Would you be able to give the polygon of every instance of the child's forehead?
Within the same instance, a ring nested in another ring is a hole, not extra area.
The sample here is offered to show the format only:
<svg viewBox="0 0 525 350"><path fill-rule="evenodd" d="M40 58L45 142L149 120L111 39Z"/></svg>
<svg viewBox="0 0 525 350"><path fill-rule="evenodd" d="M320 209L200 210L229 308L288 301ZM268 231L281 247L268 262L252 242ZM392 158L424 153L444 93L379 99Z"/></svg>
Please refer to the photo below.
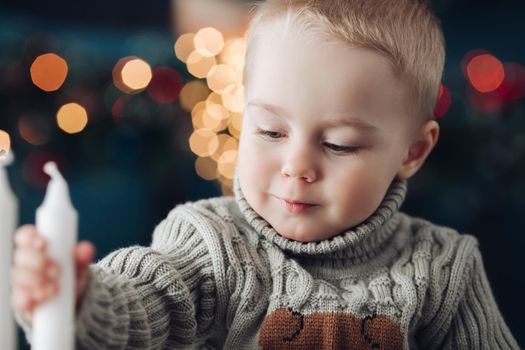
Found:
<svg viewBox="0 0 525 350"><path fill-rule="evenodd" d="M277 81L281 84L293 83L293 79L300 79L299 85L309 84L321 87L325 86L335 94L345 93L342 89L357 89L356 93L361 94L367 92L371 93L370 89L376 90L384 86L386 82L394 83L397 77L389 59L379 53L369 49L350 47L331 42L321 41L315 42L306 37L301 33L289 33L289 35L276 38L267 36L260 38L259 43L253 49L251 62L254 66L249 69L250 79L256 79L264 81Z"/></svg>
<svg viewBox="0 0 525 350"><path fill-rule="evenodd" d="M312 29L302 31L292 25L287 26L283 17L263 21L253 37L256 43L252 47L250 66L247 70L247 75L245 95L247 103L252 99L260 99L278 106L288 105L297 112L305 108L304 112L313 111L317 113L334 113L352 111L366 115L386 115L407 114L406 86L399 79L389 58L375 50L353 46L342 42L334 36L327 40L320 32ZM407 120L397 119L396 124L407 124Z"/></svg>
<svg viewBox="0 0 525 350"><path fill-rule="evenodd" d="M365 45L350 42L329 31L323 24L315 22L304 24L297 20L290 19L283 15L262 20L252 29L252 33L248 36L249 43L248 47L249 55L255 59L259 54L275 56L286 54L302 61L318 57L326 61L318 63L324 66L328 64L344 67L345 63L337 60L346 51L357 51L365 52L369 56L377 56L372 59L379 69L387 67L389 71L396 72L396 68L390 58L380 51L371 48Z"/></svg>
<svg viewBox="0 0 525 350"><path fill-rule="evenodd" d="M276 14L270 17L264 18L259 21L251 28L251 32L248 38L249 41L255 41L259 37L263 36L272 39L280 39L284 38L289 34L300 34L300 37L312 42L312 43L329 42L337 42L341 44L343 43L338 36L332 33L318 20L307 19L291 12Z"/></svg>

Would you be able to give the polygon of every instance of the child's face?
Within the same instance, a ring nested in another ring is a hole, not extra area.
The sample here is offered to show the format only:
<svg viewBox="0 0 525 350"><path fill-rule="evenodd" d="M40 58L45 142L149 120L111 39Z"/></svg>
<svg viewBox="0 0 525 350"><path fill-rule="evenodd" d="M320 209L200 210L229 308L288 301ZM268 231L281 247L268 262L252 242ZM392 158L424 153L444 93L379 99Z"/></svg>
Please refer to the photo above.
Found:
<svg viewBox="0 0 525 350"><path fill-rule="evenodd" d="M334 40L330 42L320 40L313 34L291 31L284 35L275 31L270 22L267 33L257 39L246 89L246 109L243 121L238 163L238 171L242 190L250 206L284 237L299 241L317 241L329 238L363 221L377 209L406 155L409 144L406 102L400 83L390 68L389 61L378 53L362 49L351 48ZM292 205L285 200L306 203L311 205ZM372 126L365 128L359 126L365 123ZM358 118L362 123L351 123Z"/></svg>

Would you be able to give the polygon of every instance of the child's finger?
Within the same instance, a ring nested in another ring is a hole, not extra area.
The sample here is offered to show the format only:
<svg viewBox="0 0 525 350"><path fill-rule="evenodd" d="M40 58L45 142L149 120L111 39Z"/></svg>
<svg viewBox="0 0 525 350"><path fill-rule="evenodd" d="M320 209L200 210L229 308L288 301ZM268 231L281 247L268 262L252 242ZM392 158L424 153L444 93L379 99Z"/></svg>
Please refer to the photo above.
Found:
<svg viewBox="0 0 525 350"><path fill-rule="evenodd" d="M42 303L55 296L58 290L56 282L49 281L41 287L33 290L32 296L35 302L35 306L36 306Z"/></svg>
<svg viewBox="0 0 525 350"><path fill-rule="evenodd" d="M95 254L95 247L91 242L87 241L80 241L75 248L75 263L77 271L83 270L93 261Z"/></svg>
<svg viewBox="0 0 525 350"><path fill-rule="evenodd" d="M54 283L47 283L41 287L37 288L14 287L11 300L12 307L17 313L24 314L31 316L35 308L36 307L56 295L58 291L57 285Z"/></svg>
<svg viewBox="0 0 525 350"><path fill-rule="evenodd" d="M42 273L38 273L33 270L28 269L24 268L16 268L11 270L11 281L13 286L19 287L23 287L36 288L41 286L45 284L46 280Z"/></svg>
<svg viewBox="0 0 525 350"><path fill-rule="evenodd" d="M87 285L87 277L86 279L88 269L85 269L80 272L77 276L75 287L75 294L78 302L78 298L82 297L82 296Z"/></svg>
<svg viewBox="0 0 525 350"><path fill-rule="evenodd" d="M87 284L87 277L86 279L89 264L92 262L95 255L95 249L94 245L90 242L86 241L82 241L75 247L76 275L76 289L77 304L82 296Z"/></svg>
<svg viewBox="0 0 525 350"><path fill-rule="evenodd" d="M15 312L22 314L27 314L31 315L37 303L30 289L26 288L14 288L12 296L12 306Z"/></svg>
<svg viewBox="0 0 525 350"><path fill-rule="evenodd" d="M23 246L30 245L31 243L32 238L36 236L37 234L36 229L34 225L27 224L18 228L15 233L15 244L18 246Z"/></svg>
<svg viewBox="0 0 525 350"><path fill-rule="evenodd" d="M47 283L57 283L60 274L60 270L58 266L54 263L52 261L48 261L47 266L41 271L35 271L35 270L22 267L13 267L11 271L11 278L12 284L16 286L31 287L37 287L43 285Z"/></svg>
<svg viewBox="0 0 525 350"><path fill-rule="evenodd" d="M43 271L46 266L46 263L48 259L44 253L35 251L28 249L16 249L14 253L14 266L18 267L22 267L39 271Z"/></svg>
<svg viewBox="0 0 525 350"><path fill-rule="evenodd" d="M26 289L18 288L16 288L12 294L11 299L11 304L14 311L18 313L23 313L27 312L30 308L31 300L29 294Z"/></svg>
<svg viewBox="0 0 525 350"><path fill-rule="evenodd" d="M46 240L39 234L34 225L27 224L20 227L15 233L15 244L17 248L30 247L40 251L45 251L47 244Z"/></svg>

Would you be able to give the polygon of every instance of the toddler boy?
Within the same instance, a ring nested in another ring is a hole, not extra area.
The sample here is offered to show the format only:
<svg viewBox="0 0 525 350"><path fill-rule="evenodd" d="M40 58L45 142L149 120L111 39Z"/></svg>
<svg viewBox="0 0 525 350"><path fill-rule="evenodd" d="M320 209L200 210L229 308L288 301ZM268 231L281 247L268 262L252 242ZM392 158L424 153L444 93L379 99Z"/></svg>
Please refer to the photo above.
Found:
<svg viewBox="0 0 525 350"><path fill-rule="evenodd" d="M489 286L476 238L400 212L407 190L407 180L418 171L438 140L439 124L432 118L444 64L444 44L439 22L422 0L270 0L259 5L250 29L245 74L246 100L235 183L235 197L218 197L176 206L155 229L150 247L133 246L116 251L90 267L94 247L84 242L77 247L78 285L77 347L84 349L169 349L174 348L237 349L519 349L500 313ZM56 269L45 253L45 243L32 225L18 229L14 276L14 306L29 337L32 308L56 294Z"/></svg>

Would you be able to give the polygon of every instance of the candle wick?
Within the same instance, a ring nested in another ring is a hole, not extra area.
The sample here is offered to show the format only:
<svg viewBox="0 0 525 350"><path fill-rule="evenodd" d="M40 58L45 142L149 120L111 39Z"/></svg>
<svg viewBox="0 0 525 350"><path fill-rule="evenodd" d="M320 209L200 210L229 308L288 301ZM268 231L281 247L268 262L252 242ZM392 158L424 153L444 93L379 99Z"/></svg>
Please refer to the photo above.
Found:
<svg viewBox="0 0 525 350"><path fill-rule="evenodd" d="M52 179L58 179L62 180L63 179L61 174L59 171L57 166L55 162L49 161L51 162L47 162L44 166L44 172L49 175Z"/></svg>

